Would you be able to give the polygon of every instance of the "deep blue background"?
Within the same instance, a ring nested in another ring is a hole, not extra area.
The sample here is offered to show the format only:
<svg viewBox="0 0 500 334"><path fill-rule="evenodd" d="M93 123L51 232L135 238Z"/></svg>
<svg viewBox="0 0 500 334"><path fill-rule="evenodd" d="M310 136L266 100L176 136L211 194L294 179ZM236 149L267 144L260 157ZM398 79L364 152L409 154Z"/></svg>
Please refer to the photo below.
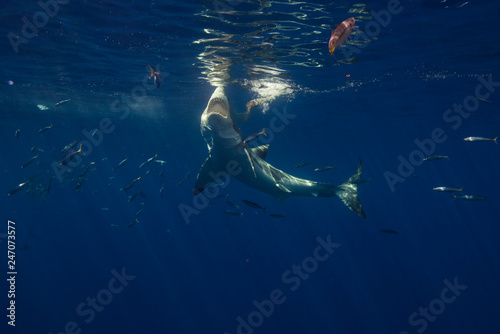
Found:
<svg viewBox="0 0 500 334"><path fill-rule="evenodd" d="M354 15L362 32L370 21L368 10L387 10L387 1L368 2L363 13L353 13L354 2L322 3L280 3L148 1L69 1L15 53L6 35L10 32L21 35L24 15L31 21L40 8L35 1L3 1L0 20L2 69L0 86L2 166L0 244L3 263L7 264L6 249L7 218L16 221L16 328L7 326L6 268L0 285L2 333L60 333L68 321L75 321L83 333L237 333L237 317L246 318L254 310L253 301L268 299L272 290L281 289L287 298L254 333L415 333L423 327L410 325L408 317L440 296L446 279L468 286L424 331L428 333L494 333L500 330L498 322L500 231L498 223L499 146L494 143L470 143L462 140L469 136L497 137L500 133L499 88L455 130L442 119L445 111L474 93L481 75L500 82L499 5L496 1L402 1L403 12L394 16L356 56L356 63L343 63L345 47L335 51L340 67L326 49L332 26ZM230 196L216 199L186 224L177 208L181 203L192 205L194 179L208 152L199 130L199 118L216 84L225 84L235 112L243 112L247 101L261 96L256 88L269 86L278 97L270 102L268 112L257 107L249 120L239 124L245 136L270 126L274 108L297 116L271 140L267 160L278 168L304 178L340 184L356 170L358 156L364 161L364 177L372 180L358 190L368 218L363 221L334 198L290 198L280 205L272 198L231 180L221 192ZM61 148L91 130L108 117L115 127L61 183L55 179L45 199L31 191L7 195L17 184L37 175L30 187L46 185L54 174L50 164L61 160ZM400 155L407 159L417 148L414 141L427 139L435 128L443 128L448 140L436 146L435 154L449 155L451 159L421 164L391 192L384 173L397 173ZM280 278L284 272L313 254L319 236L342 245L294 291ZM78 305L107 287L113 271L123 269L135 278L88 324L75 312ZM435 186L465 187L463 193L487 196L484 202L453 201L451 195L432 191ZM146 197L129 202L120 188L139 176L143 176L130 192L141 188ZM159 89L151 89L146 65L159 68L165 80ZM75 190L75 178L89 162L95 161L80 192ZM226 199L241 205L242 217L225 214ZM124 101L130 112L123 120L112 108L116 99ZM29 150L36 144L40 158L22 170L19 166L34 154ZM244 206L242 198L267 206L266 213ZM155 154L167 164L153 163L139 170L139 164ZM315 174L314 167L338 164L337 170ZM294 164L314 160L313 165L295 170ZM140 223L127 227L141 208ZM145 81L148 88L140 100L136 96ZM382 234L379 229L394 229L402 234ZM284 219L269 218L268 213L286 214ZM130 159L121 169L112 170L124 158ZM178 187L177 183L190 171L190 178ZM70 102L54 108L56 102L71 98ZM41 134L37 130L51 124L53 128ZM164 185L164 199L158 193Z"/></svg>

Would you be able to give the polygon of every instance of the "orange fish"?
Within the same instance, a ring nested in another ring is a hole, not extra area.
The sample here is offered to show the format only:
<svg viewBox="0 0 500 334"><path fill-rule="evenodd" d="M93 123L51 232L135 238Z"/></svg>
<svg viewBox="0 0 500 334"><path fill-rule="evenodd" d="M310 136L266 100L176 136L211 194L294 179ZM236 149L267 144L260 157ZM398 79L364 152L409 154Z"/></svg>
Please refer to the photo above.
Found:
<svg viewBox="0 0 500 334"><path fill-rule="evenodd" d="M331 54L333 55L335 48L340 46L350 35L352 31L355 27L355 21L354 17L351 17L339 24L335 30L332 29L332 34L329 41L328 47Z"/></svg>
<svg viewBox="0 0 500 334"><path fill-rule="evenodd" d="M154 78L154 83L156 84L157 88L159 88L162 82L162 74L161 76L160 72L155 72L151 66L149 65L148 65L150 69L151 73L149 77L149 79Z"/></svg>
<svg viewBox="0 0 500 334"><path fill-rule="evenodd" d="M261 132L255 133L251 135L246 139L245 139L243 143L248 143L253 141L257 139L260 135L267 136L266 132L265 131L265 127Z"/></svg>
<svg viewBox="0 0 500 334"><path fill-rule="evenodd" d="M79 153L85 154L82 151L82 146L81 144L79 150L68 153L61 161L60 164L62 166L64 166L71 162L74 157Z"/></svg>

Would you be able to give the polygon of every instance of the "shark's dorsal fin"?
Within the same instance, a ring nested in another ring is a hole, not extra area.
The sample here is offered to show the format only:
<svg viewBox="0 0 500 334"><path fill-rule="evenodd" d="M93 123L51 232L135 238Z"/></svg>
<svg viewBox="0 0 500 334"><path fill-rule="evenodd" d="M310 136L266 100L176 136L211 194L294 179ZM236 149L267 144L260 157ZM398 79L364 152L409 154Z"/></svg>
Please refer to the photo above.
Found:
<svg viewBox="0 0 500 334"><path fill-rule="evenodd" d="M213 169L211 157L210 155L205 161L200 169L199 173L198 173L194 191L195 195L199 194L200 193L211 183L216 180L211 177L210 172L214 173L217 172L213 170Z"/></svg>
<svg viewBox="0 0 500 334"><path fill-rule="evenodd" d="M265 144L267 145L261 145L257 147L253 148L252 147L252 152L257 156L263 160L265 160L267 153L268 147L269 149L269 144Z"/></svg>

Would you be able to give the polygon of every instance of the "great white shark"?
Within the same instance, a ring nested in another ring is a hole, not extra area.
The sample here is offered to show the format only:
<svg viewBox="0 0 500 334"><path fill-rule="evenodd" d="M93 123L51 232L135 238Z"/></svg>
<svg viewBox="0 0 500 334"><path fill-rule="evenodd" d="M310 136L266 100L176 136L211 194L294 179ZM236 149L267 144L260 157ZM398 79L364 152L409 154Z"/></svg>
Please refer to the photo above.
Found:
<svg viewBox="0 0 500 334"><path fill-rule="evenodd" d="M230 175L250 187L271 195L281 202L285 199L292 196L337 197L351 210L361 217L367 218L358 197L357 189L359 184L363 182L361 178L362 168L362 163L360 159L358 168L354 175L341 185L337 186L328 183L312 181L295 177L276 168L265 161L266 156L269 145L263 145L252 148L244 140L241 131L235 121L231 112L229 102L223 87L218 87L212 95L201 117L201 131L208 147L209 155L199 171L195 185L194 194L199 194L222 175Z"/></svg>

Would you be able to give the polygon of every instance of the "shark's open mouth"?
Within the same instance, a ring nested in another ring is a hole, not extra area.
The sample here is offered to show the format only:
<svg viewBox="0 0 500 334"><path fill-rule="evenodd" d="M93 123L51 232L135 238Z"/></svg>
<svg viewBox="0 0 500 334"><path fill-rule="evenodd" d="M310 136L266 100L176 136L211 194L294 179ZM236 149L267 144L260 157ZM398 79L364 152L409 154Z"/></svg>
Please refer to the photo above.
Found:
<svg viewBox="0 0 500 334"><path fill-rule="evenodd" d="M216 114L225 118L229 117L228 116L228 108L224 100L219 98L214 98L212 99L211 99L207 108L210 114Z"/></svg>

